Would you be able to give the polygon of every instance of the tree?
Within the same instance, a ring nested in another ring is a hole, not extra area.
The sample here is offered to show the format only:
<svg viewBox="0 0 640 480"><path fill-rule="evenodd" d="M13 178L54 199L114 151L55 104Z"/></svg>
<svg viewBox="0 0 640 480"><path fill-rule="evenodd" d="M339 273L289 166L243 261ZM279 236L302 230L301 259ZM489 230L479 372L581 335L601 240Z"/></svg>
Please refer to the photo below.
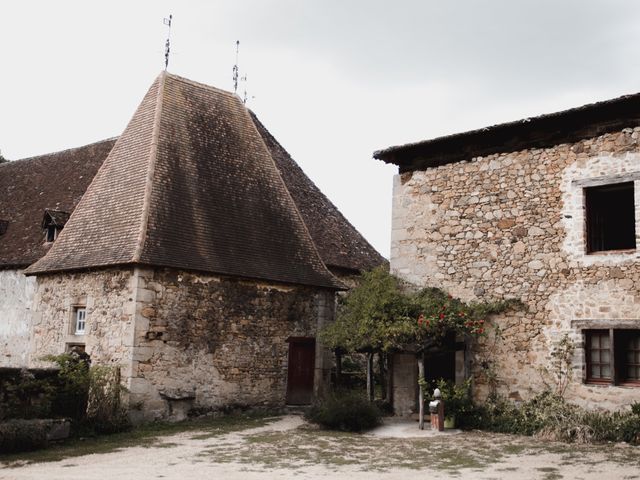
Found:
<svg viewBox="0 0 640 480"><path fill-rule="evenodd" d="M485 320L490 314L499 313L521 304L517 299L496 302L466 303L437 288L426 288L416 291L380 267L363 274L360 285L349 292L341 301L336 321L321 332L322 341L330 348L347 352L367 352L367 381L369 398L373 396L372 368L374 352L385 353L397 350L415 352L418 362L420 393L420 428L423 428L423 412L425 382L423 356L425 352L443 348L446 339L452 335L464 337L466 341L485 334Z"/></svg>
<svg viewBox="0 0 640 480"><path fill-rule="evenodd" d="M3 163L8 161L2 154L1 150L0 152L0 163Z"/></svg>
<svg viewBox="0 0 640 480"><path fill-rule="evenodd" d="M338 367L340 371L340 353L345 352L354 352L365 353L367 358L367 392L372 401L374 394L373 375L374 354L379 353L379 365L384 371L384 354L398 346L399 332L395 330L400 325L400 321L408 318L410 305L402 289L401 281L387 272L382 266L371 271L362 274L360 285L341 298L336 320L321 332L322 342L336 352Z"/></svg>

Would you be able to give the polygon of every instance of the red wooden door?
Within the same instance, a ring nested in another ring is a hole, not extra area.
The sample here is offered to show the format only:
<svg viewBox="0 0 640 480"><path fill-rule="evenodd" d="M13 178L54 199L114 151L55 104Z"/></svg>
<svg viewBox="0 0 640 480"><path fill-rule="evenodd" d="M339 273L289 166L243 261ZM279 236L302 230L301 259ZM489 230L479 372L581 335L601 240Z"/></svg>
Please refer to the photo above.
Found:
<svg viewBox="0 0 640 480"><path fill-rule="evenodd" d="M315 361L315 338L289 338L289 347L288 374L286 403L292 405L301 405L310 404L313 396L313 392Z"/></svg>

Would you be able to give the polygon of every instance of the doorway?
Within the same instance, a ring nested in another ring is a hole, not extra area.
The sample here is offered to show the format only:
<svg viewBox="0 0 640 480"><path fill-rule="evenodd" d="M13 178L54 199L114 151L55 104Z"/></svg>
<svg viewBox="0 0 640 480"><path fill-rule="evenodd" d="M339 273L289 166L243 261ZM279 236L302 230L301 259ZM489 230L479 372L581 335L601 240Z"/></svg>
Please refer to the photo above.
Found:
<svg viewBox="0 0 640 480"><path fill-rule="evenodd" d="M288 375L286 399L286 403L290 405L306 405L311 403L313 396L315 361L315 338L301 337L292 337L288 339L289 346L288 363Z"/></svg>

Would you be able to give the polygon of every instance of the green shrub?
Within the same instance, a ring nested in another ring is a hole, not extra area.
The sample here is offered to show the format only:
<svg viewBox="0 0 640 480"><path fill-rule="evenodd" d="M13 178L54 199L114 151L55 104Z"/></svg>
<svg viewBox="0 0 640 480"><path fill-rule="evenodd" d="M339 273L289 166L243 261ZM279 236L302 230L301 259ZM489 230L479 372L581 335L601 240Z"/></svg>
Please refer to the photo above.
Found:
<svg viewBox="0 0 640 480"><path fill-rule="evenodd" d="M369 402L363 395L352 392L338 392L329 395L316 403L311 408L305 415L306 419L312 422L320 425L328 429L335 430L357 432L370 429L380 425L382 418L382 413L376 405Z"/></svg>
<svg viewBox="0 0 640 480"><path fill-rule="evenodd" d="M444 402L445 417L463 418L469 412L473 410L473 405L470 393L470 379L457 386L454 382L441 379L437 381L437 387L441 392L441 397Z"/></svg>
<svg viewBox="0 0 640 480"><path fill-rule="evenodd" d="M73 352L44 358L55 363L61 368L58 375L59 385L54 398L53 411L56 415L70 418L74 420L74 431L84 435L112 433L128 430L131 426L126 411L121 403L121 394L124 389L120 382L120 370L118 366L91 366L88 358Z"/></svg>
<svg viewBox="0 0 640 480"><path fill-rule="evenodd" d="M49 423L45 420L37 420L15 419L0 424L0 452L2 453L26 451L45 448L47 444L47 433L49 429Z"/></svg>
<svg viewBox="0 0 640 480"><path fill-rule="evenodd" d="M76 353L67 353L55 356L49 355L43 359L55 363L59 366L58 383L53 402L52 413L54 417L61 417L70 418L77 422L83 420L86 413L90 383L89 362Z"/></svg>
<svg viewBox="0 0 640 480"><path fill-rule="evenodd" d="M586 443L623 441L640 445L640 415L636 414L632 406L632 411L614 412L589 411L565 401L562 397L549 392L545 392L518 406L501 398L491 398L483 405L475 407L462 417L460 424L464 428L474 428L497 432L536 436L552 440L568 442Z"/></svg>
<svg viewBox="0 0 640 480"><path fill-rule="evenodd" d="M390 416L394 415L394 411L392 403L388 400L384 399L375 399L373 403L379 410L383 416Z"/></svg>
<svg viewBox="0 0 640 480"><path fill-rule="evenodd" d="M86 419L87 424L97 433L114 433L127 430L131 427L126 410L121 403L121 394L124 389L120 381L120 371L119 367L106 366L95 366L90 368L90 380L88 396L88 405Z"/></svg>
<svg viewBox="0 0 640 480"><path fill-rule="evenodd" d="M37 375L26 369L5 369L9 371L0 378L0 421L7 419L18 419L43 418L51 414L53 400L55 393L56 373L49 373Z"/></svg>

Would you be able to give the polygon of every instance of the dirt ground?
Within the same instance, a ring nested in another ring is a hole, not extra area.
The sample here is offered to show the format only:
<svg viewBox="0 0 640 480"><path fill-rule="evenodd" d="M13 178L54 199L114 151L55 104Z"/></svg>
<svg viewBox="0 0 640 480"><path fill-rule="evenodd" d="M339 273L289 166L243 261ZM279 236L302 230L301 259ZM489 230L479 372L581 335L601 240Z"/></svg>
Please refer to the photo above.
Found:
<svg viewBox="0 0 640 480"><path fill-rule="evenodd" d="M372 432L362 435L322 431L308 425L297 415L269 418L262 426L240 425L229 430L203 429L158 437L136 446L125 446L114 451L77 456L69 455L55 461L29 463L15 458L0 464L0 479L29 479L66 480L115 479L120 480L213 478L229 480L276 479L331 479L369 480L421 478L440 479L599 479L640 479L640 448L622 444L584 446L555 443L532 438L474 432L448 431L444 434L418 430L415 423L389 423Z"/></svg>

